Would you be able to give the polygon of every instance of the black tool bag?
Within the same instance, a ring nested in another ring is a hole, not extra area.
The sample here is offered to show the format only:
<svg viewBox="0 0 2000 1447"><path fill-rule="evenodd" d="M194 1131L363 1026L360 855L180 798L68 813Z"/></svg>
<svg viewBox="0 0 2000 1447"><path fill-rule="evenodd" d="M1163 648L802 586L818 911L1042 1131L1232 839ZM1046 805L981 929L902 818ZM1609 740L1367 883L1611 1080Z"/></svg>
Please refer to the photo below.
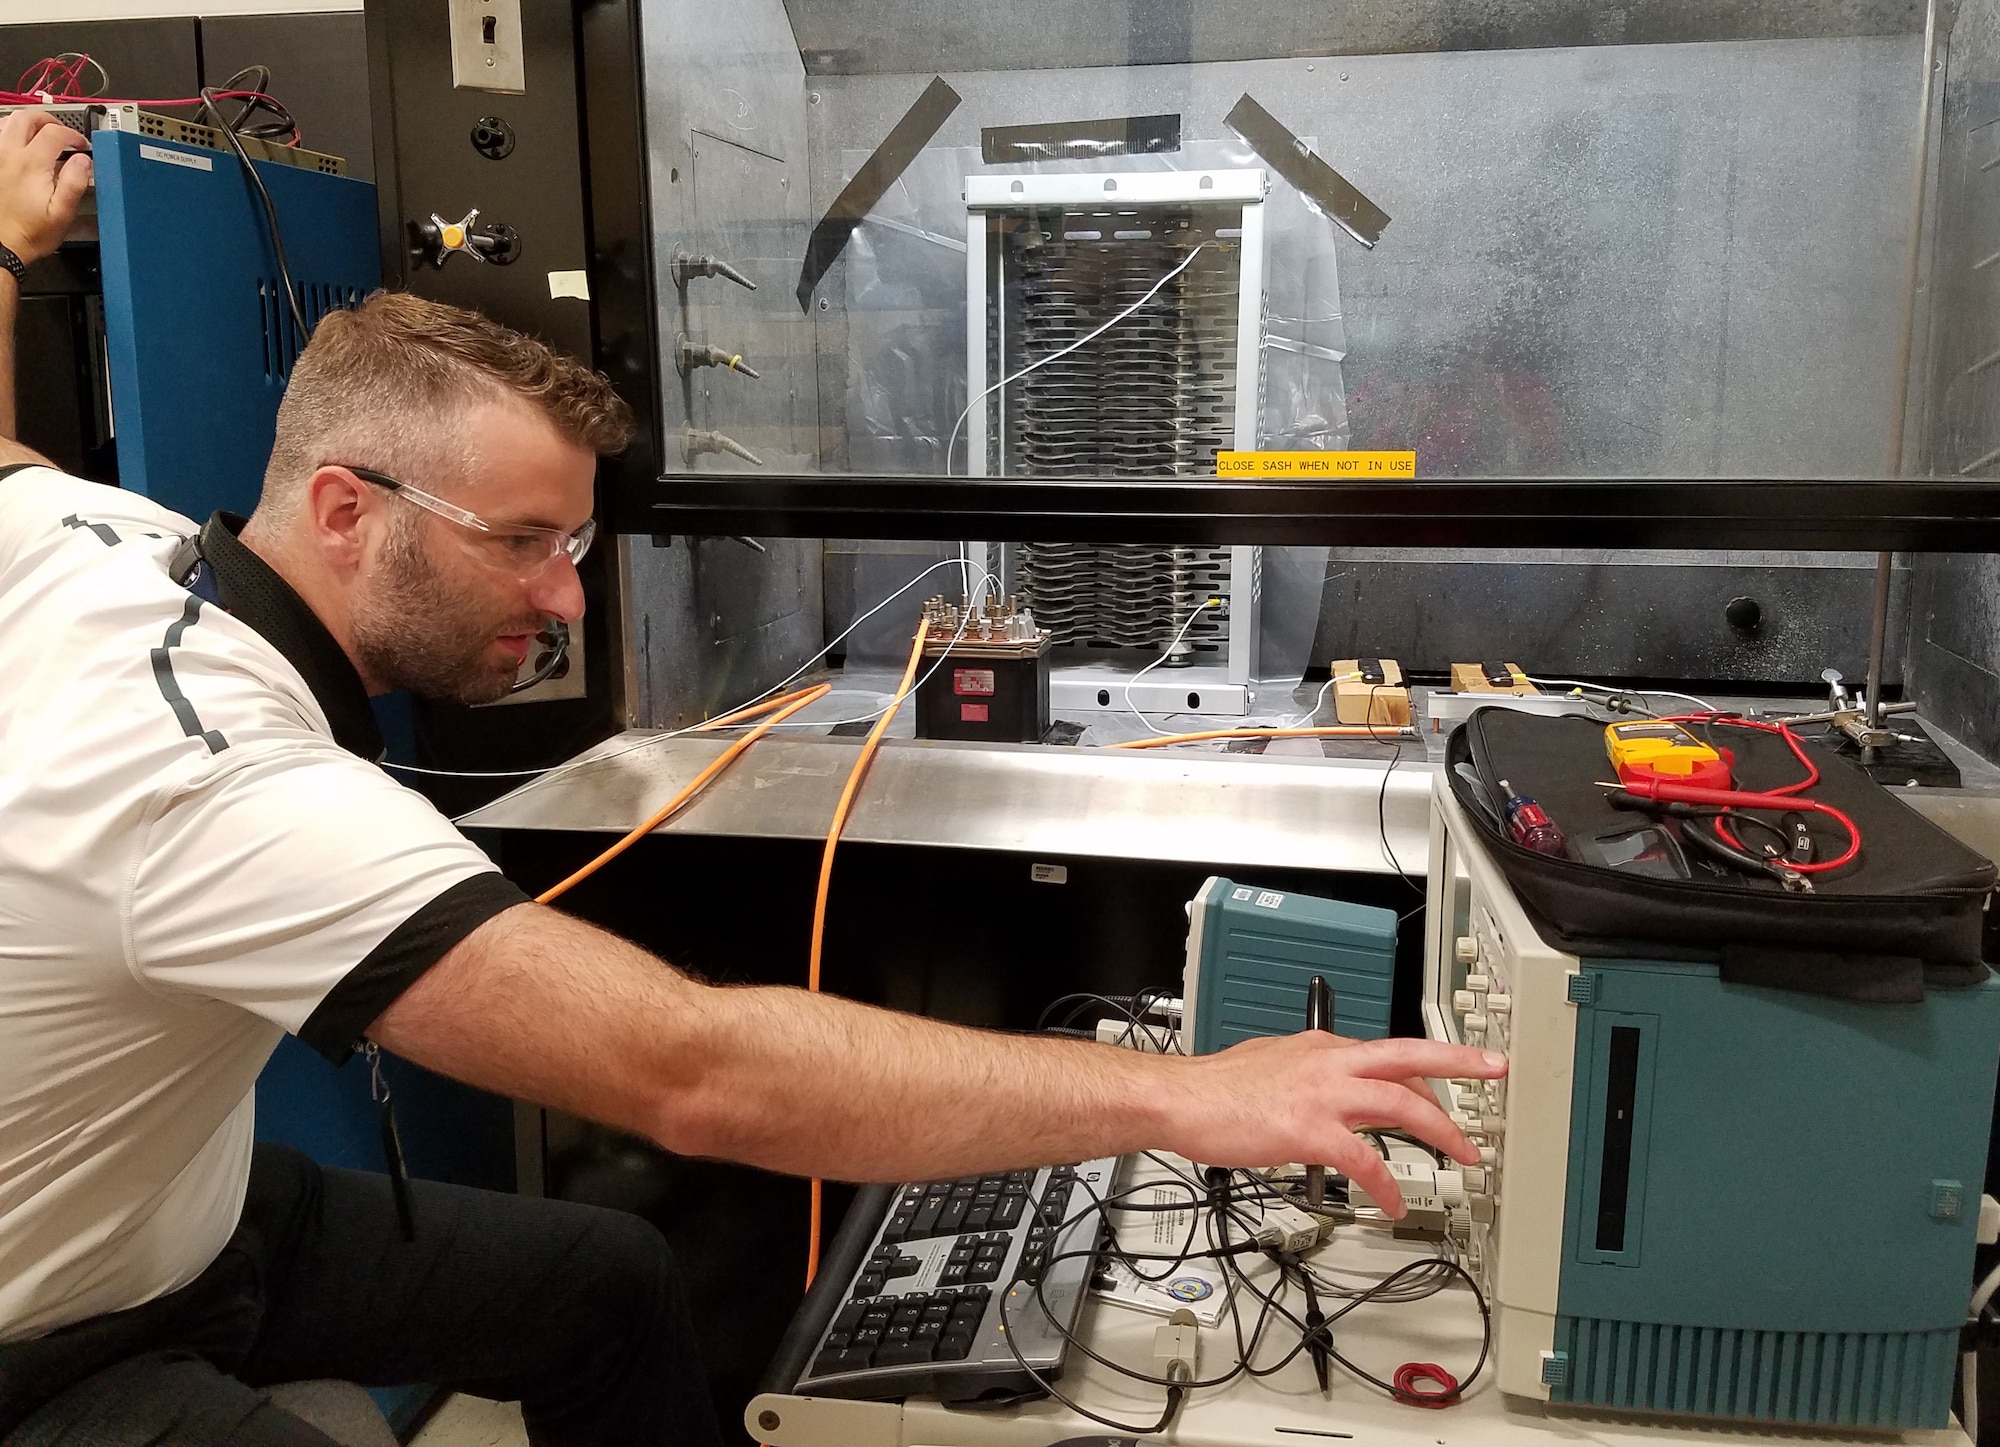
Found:
<svg viewBox="0 0 2000 1447"><path fill-rule="evenodd" d="M1606 862L1627 855L1626 838L1655 823L1648 815L1614 809L1599 781L1616 780L1600 722L1491 707L1476 711L1448 739L1446 764L1451 788L1549 945L1578 955L1719 961L1724 980L1884 1002L1920 999L1925 985L1964 985L1982 980L1982 917L1997 880L1994 864L1930 822L1821 743L1805 743L1822 779L1806 796L1842 810L1860 825L1863 852L1842 870L1812 875L1812 893L1789 893L1777 879L1709 868L1688 850L1688 878L1657 877ZM1777 734L1723 725L1691 730L1735 754L1735 786L1751 792L1780 788L1806 777L1799 760ZM1545 856L1514 843L1497 814L1506 804L1502 781L1537 801L1568 838L1566 857ZM1812 812L1806 816L1821 860L1838 857L1848 842L1839 822Z"/></svg>

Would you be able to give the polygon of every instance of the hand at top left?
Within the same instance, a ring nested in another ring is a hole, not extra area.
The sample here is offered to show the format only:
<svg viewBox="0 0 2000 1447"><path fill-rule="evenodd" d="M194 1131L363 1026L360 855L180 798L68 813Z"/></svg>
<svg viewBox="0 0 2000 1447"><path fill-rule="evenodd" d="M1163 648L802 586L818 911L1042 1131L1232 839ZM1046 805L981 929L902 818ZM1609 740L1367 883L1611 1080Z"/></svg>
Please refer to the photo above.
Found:
<svg viewBox="0 0 2000 1447"><path fill-rule="evenodd" d="M0 241L29 264L55 251L66 235L92 174L88 139L42 111L20 110L0 122Z"/></svg>

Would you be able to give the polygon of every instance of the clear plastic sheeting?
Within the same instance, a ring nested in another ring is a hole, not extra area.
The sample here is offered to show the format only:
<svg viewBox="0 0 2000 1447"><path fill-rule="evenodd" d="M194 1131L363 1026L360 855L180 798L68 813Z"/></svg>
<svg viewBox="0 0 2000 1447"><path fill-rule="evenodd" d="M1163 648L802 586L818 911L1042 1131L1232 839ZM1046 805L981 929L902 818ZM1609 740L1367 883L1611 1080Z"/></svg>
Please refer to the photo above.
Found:
<svg viewBox="0 0 2000 1447"><path fill-rule="evenodd" d="M1240 140L1191 141L1177 154L1121 156L1114 161L987 165L977 147L931 147L918 156L851 238L843 262L847 339L846 419L850 470L964 475L967 468L963 435L947 460L944 445L965 408L966 176L1031 174L1265 169ZM1296 192L1275 177L1265 204L1267 245L1264 397L1260 430L1264 446L1339 449L1348 445L1347 402L1341 367L1347 348L1339 279L1336 231ZM844 180L867 160L867 151L843 152ZM1010 373L1038 359L1030 356L1009 360ZM1103 339L1115 353L1116 328Z"/></svg>
<svg viewBox="0 0 2000 1447"><path fill-rule="evenodd" d="M1190 142L1177 153L1015 165L987 165L977 147L935 147L921 153L856 231L837 274L845 279L847 464L856 472L967 473L968 465L963 428L947 458L946 444L966 410L966 176L1265 169L1246 145L1233 140ZM1350 244L1294 190L1274 176L1266 201L1265 311L1259 445L1292 449L1344 448L1349 443L1342 365L1346 346L1336 247ZM1259 676L1296 682L1306 666L1323 580L1325 549L1264 549ZM1129 608L1107 628L1103 608L1080 599L1085 616L1065 624L1071 610L1050 614L1066 639L1136 649L1161 628L1138 620L1161 609ZM853 571L855 617L897 585L879 555L859 553ZM856 636L850 656L880 661L901 651L892 631L875 625ZM1152 550L1093 549L1114 557L1113 571L1152 577ZM1116 366L1124 339L1115 325L1090 347L1092 365ZM1129 278L1135 297L1174 267L1179 256L1161 256L1158 275ZM1065 456L1059 439L1027 438L1025 452ZM1050 352L1008 358L1008 372L1015 375ZM868 158L852 150L844 155L845 179ZM1048 572L1051 560L1034 554L1023 567ZM1162 614L1164 646L1179 619Z"/></svg>

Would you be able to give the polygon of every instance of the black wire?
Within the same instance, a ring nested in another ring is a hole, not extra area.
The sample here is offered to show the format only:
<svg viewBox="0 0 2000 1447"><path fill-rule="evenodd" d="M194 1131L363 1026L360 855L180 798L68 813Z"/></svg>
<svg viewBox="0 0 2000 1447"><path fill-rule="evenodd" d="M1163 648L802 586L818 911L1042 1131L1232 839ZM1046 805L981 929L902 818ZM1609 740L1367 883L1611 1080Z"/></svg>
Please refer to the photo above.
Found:
<svg viewBox="0 0 2000 1447"><path fill-rule="evenodd" d="M276 209L265 183L243 146L234 127L224 116L217 100L215 87L203 87L200 92L207 113L228 142L259 199L267 222L279 276L296 330L299 348L303 349L311 334L289 268Z"/></svg>
<svg viewBox="0 0 2000 1447"><path fill-rule="evenodd" d="M238 97L239 109L229 127L239 135L277 144L296 144L300 134L297 124L286 106L268 95L271 85L271 72L268 66L251 64L214 88L219 92L245 91L258 93ZM249 119L260 111L268 112L272 119L251 124Z"/></svg>
<svg viewBox="0 0 2000 1447"><path fill-rule="evenodd" d="M1149 1019L1146 1014L1151 1005L1174 996L1170 989L1154 987L1129 997L1104 995L1093 992L1076 992L1059 997L1044 1008L1037 1022L1036 1031L1062 1030L1072 1025L1087 1007L1096 1005L1114 1012L1126 1019L1127 1026L1114 1043L1120 1045L1130 1044L1135 1036L1142 1034L1156 1045L1165 1042L1167 1053L1179 1053L1175 1028L1163 1019ZM1052 1026L1051 1019L1064 1006L1071 1007ZM1095 1039L1095 1031L1088 1036Z"/></svg>
<svg viewBox="0 0 2000 1447"><path fill-rule="evenodd" d="M999 1316L1002 1336L1017 1365L1042 1390L1071 1411L1087 1419L1121 1432L1147 1437L1167 1430L1178 1414L1187 1390L1187 1383L1166 1382L1166 1399L1161 1418L1154 1424L1131 1424L1094 1412L1068 1397L1025 1360L1009 1320L1008 1304L1012 1298L1011 1291L1000 1298ZM1050 1271L1059 1260L1096 1257L1096 1250L1052 1254L1035 1283L1035 1301L1048 1321L1071 1347L1080 1346L1073 1334L1057 1320L1045 1301L1042 1288ZM1103 1216L1106 1203L1087 1182L1080 1182L1091 1198L1090 1206L1058 1227L1051 1240L1093 1212L1100 1216L1100 1234L1109 1227L1108 1217ZM1139 1190L1151 1182L1128 1189Z"/></svg>
<svg viewBox="0 0 2000 1447"><path fill-rule="evenodd" d="M1397 1401L1409 1401L1409 1395L1363 1369L1332 1348L1331 1327L1358 1307L1379 1301L1388 1304L1435 1295L1454 1276L1463 1279L1472 1292L1481 1315L1482 1345L1472 1370L1460 1381L1453 1398L1462 1397L1482 1373L1490 1354L1492 1335L1490 1308L1475 1278L1462 1265L1441 1257L1412 1261L1359 1292L1354 1292L1316 1328L1310 1328L1283 1303L1282 1294L1290 1285L1289 1268L1280 1260L1280 1285L1267 1294L1243 1271L1235 1258L1260 1249L1251 1241L1240 1247L1230 1245L1228 1233L1229 1203L1238 1188L1233 1182L1239 1173L1230 1172L1224 1185L1212 1187L1209 1193L1211 1236L1220 1235L1219 1249L1202 1255L1213 1255L1243 1290L1264 1304L1248 1342L1244 1339L1240 1312L1232 1291L1231 1310L1238 1348L1238 1363L1229 1374L1214 1382L1188 1383L1189 1387L1220 1385L1241 1374L1261 1379L1283 1370L1316 1341L1326 1342L1329 1358L1358 1379L1378 1388ZM1276 1362L1261 1368L1251 1362L1269 1319L1274 1313L1290 1322L1300 1333L1300 1341ZM1419 1298L1384 1299L1402 1282L1434 1275L1438 1280ZM1162 1379L1150 1378L1108 1361L1064 1331L1065 1339L1099 1362L1128 1376L1159 1383ZM1252 1179L1253 1188L1269 1190L1267 1184Z"/></svg>
<svg viewBox="0 0 2000 1447"><path fill-rule="evenodd" d="M1439 1166L1443 1167L1451 1164L1443 1151L1427 1142L1404 1131L1388 1128L1372 1128L1357 1133L1376 1139L1379 1144L1389 1139L1421 1149L1433 1157ZM1383 1153L1386 1159L1388 1153L1384 1148Z"/></svg>
<svg viewBox="0 0 2000 1447"><path fill-rule="evenodd" d="M1393 753L1383 773L1378 790L1378 828L1383 849L1397 876L1417 894L1421 900L1427 898L1425 889L1414 881L1401 864L1390 842L1386 824L1386 790L1390 777L1400 760L1402 744L1396 741Z"/></svg>

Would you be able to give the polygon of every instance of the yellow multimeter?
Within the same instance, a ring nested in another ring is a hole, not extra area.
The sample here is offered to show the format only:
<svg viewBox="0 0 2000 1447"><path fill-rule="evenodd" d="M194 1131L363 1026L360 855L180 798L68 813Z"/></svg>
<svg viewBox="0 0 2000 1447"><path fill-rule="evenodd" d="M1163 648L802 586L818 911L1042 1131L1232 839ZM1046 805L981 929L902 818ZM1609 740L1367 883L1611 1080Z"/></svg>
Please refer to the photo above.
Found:
<svg viewBox="0 0 2000 1447"><path fill-rule="evenodd" d="M1679 724L1660 720L1620 722L1605 727L1606 750L1623 783L1655 780L1716 788L1730 787L1733 761Z"/></svg>

